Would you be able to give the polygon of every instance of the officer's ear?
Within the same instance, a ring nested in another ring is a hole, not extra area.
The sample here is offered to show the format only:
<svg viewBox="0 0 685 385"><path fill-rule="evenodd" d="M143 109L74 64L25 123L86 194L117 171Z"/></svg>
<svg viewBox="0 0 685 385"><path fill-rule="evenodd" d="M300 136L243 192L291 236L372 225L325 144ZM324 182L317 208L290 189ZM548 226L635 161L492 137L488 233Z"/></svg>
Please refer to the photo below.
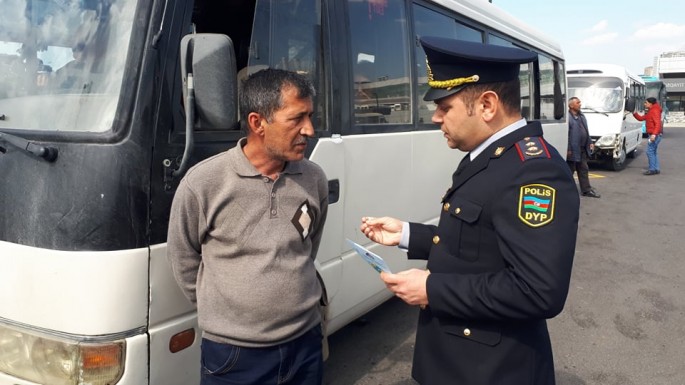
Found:
<svg viewBox="0 0 685 385"><path fill-rule="evenodd" d="M477 104L481 110L481 116L485 122L490 122L494 119L498 112L500 107L499 102L499 96L493 91L484 91L480 96Z"/></svg>

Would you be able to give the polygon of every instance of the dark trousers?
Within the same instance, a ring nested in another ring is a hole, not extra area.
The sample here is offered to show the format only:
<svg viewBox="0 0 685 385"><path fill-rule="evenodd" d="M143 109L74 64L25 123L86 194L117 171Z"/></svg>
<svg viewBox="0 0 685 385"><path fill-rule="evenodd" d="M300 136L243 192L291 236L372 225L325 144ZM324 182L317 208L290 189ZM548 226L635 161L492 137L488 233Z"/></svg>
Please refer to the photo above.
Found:
<svg viewBox="0 0 685 385"><path fill-rule="evenodd" d="M203 338L201 347L202 373L201 385L224 385L228 384L263 385L291 384L296 385L321 385L323 377L322 332L321 326L316 326L297 339L276 346L263 348L250 348L215 342Z"/></svg>
<svg viewBox="0 0 685 385"><path fill-rule="evenodd" d="M588 193L592 188L589 181L589 169L587 161L588 160L587 155L583 153L581 156L581 162L567 161L572 174L575 172L577 173L580 187L582 193Z"/></svg>

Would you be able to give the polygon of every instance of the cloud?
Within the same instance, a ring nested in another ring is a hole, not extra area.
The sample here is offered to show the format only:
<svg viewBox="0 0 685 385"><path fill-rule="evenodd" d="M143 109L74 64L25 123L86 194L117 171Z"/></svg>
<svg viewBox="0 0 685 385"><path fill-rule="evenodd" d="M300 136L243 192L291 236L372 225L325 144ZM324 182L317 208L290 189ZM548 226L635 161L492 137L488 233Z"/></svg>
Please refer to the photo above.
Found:
<svg viewBox="0 0 685 385"><path fill-rule="evenodd" d="M617 32L613 32L608 29L609 25L608 20L604 19L598 22L594 25L588 29L586 29L584 34L589 36L582 40L580 44L585 46L606 44L614 42L618 38L619 34Z"/></svg>
<svg viewBox="0 0 685 385"><path fill-rule="evenodd" d="M589 29L590 32L600 32L606 30L606 29L608 26L608 22L606 19L600 21Z"/></svg>
<svg viewBox="0 0 685 385"><path fill-rule="evenodd" d="M598 45L610 43L615 41L619 35L617 32L608 32L606 33L600 34L589 37L585 39L580 42L581 45Z"/></svg>
<svg viewBox="0 0 685 385"><path fill-rule="evenodd" d="M682 37L685 37L685 25L676 25L678 24L660 22L651 26L640 28L633 33L632 37L637 40L658 40Z"/></svg>

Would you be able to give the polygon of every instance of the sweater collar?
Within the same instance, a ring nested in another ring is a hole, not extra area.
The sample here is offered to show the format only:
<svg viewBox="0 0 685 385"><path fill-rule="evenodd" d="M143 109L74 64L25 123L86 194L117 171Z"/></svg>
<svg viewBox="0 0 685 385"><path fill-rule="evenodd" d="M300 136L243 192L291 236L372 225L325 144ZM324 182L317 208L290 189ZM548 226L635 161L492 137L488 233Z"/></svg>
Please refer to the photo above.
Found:
<svg viewBox="0 0 685 385"><path fill-rule="evenodd" d="M262 175L250 162L245 155L242 149L247 142L247 138L243 137L238 142L236 146L228 151L226 155L230 157L232 167L238 176L249 177L261 177ZM301 162L287 162L284 170L279 173L281 174L301 174L302 172Z"/></svg>

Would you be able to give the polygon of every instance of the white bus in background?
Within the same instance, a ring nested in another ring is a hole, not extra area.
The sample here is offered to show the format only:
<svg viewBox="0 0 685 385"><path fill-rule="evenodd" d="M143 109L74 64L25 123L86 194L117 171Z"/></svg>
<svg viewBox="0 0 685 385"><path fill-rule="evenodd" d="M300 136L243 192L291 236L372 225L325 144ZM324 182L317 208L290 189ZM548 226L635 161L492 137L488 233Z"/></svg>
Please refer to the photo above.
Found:
<svg viewBox="0 0 685 385"><path fill-rule="evenodd" d="M642 139L642 122L638 121L630 114L625 112L626 103L632 100L638 109L642 110L645 97L645 84L641 77L631 73L624 67L611 64L568 64L567 69L568 97L578 97L582 104L581 108L587 119L589 133L596 148L591 159L606 164L611 170L618 171L625 167L626 157L634 157L638 146Z"/></svg>
<svg viewBox="0 0 685 385"><path fill-rule="evenodd" d="M195 308L185 299L173 278L166 259L168 213L176 186L190 165L233 146L243 134L237 124L238 75L267 66L297 71L311 78L318 92L315 102L316 139L310 141L307 156L325 170L330 187L328 219L316 262L328 296L328 333L332 333L391 297L375 272L352 251L345 238L371 246L358 229L362 215L390 214L416 222L437 223L441 198L463 153L448 149L441 131L430 122L435 105L421 100L427 86L425 56L416 38L425 34L520 47L538 53L538 61L523 65L521 75L524 116L541 121L548 141L564 153L567 143L564 59L559 45L485 1L335 0L91 0L87 1L5 0L0 13L0 273L0 385L114 385L186 385L199 383L199 336ZM409 261L399 249L374 247L396 271L423 265ZM60 70L73 47L87 48L82 61L63 75ZM194 83L194 93L183 87Z"/></svg>

